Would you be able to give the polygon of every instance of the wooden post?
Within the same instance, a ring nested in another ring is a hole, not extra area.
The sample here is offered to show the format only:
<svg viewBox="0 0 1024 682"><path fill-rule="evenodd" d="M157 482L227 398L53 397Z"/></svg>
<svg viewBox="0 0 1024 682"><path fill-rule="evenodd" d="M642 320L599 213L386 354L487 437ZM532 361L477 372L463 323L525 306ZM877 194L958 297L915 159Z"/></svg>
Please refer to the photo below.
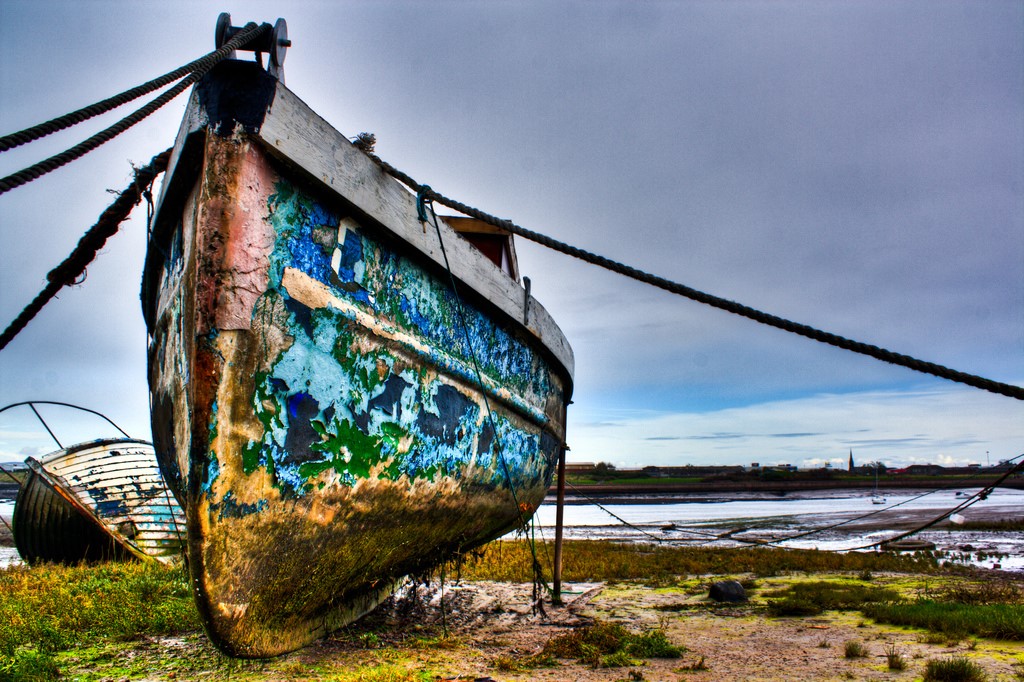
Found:
<svg viewBox="0 0 1024 682"><path fill-rule="evenodd" d="M560 450L557 475L558 475L556 506L556 522L553 579L553 592L552 601L553 605L562 605L561 591L562 548L563 536L564 503L565 487L566 450L564 445Z"/></svg>

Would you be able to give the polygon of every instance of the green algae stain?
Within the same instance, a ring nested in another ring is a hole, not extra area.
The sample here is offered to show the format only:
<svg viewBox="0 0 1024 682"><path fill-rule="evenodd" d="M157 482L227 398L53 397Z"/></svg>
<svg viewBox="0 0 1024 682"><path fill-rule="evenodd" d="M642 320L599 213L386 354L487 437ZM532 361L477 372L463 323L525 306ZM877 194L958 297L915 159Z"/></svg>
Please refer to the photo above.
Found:
<svg viewBox="0 0 1024 682"><path fill-rule="evenodd" d="M269 285L253 323L281 330L291 341L278 357L270 359L270 370L257 372L252 403L264 434L241 448L242 471L249 475L264 466L285 496L300 495L326 485L322 475L332 470L342 486L372 475L394 480L405 474L414 479L433 479L440 473L455 475L476 456L485 438L494 440L480 464L495 467L494 446L512 460L513 479L525 475L531 482L543 468L544 455L538 456L539 434L497 415L486 428L498 431L487 436L476 399L438 378L451 370L448 363L479 359L480 370L498 384L522 391L523 400L541 410L550 386L550 371L528 346L473 308L460 303L446 284L409 260L370 238L283 180L268 201L269 220L277 235L270 258ZM413 367L341 311L331 307L309 309L291 298L280 284L285 268L294 268L331 288L335 295L418 338L430 355ZM497 469L492 484L507 485L506 474ZM465 382L475 378L459 374L455 375Z"/></svg>

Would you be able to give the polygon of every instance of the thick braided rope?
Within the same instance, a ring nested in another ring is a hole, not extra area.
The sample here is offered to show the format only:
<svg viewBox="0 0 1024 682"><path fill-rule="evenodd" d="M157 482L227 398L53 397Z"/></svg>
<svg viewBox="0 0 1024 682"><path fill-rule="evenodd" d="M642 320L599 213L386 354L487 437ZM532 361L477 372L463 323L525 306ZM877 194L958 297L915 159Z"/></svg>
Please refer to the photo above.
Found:
<svg viewBox="0 0 1024 682"><path fill-rule="evenodd" d="M67 128L114 109L175 81L195 71L205 71L227 56L231 51L225 46L181 67L133 88L75 111L11 134L0 137L0 152L6 151Z"/></svg>
<svg viewBox="0 0 1024 682"><path fill-rule="evenodd" d="M63 287L74 283L92 261L111 235L116 233L122 223L141 200L144 193L158 174L165 170L171 153L169 149L153 157L148 165L135 171L135 179L101 215L97 221L80 240L70 255L60 264L48 273L46 286L23 310L0 335L0 350L4 349Z"/></svg>
<svg viewBox="0 0 1024 682"><path fill-rule="evenodd" d="M509 220L502 220L462 203L444 196L423 185L379 158L371 155L385 171L421 195L462 213L552 249L617 273L690 299L755 321L773 327L827 344L920 372L1024 401L1024 387L998 382L897 353L872 345L856 341L767 313L742 304L712 295L632 267L559 241L517 225Z"/></svg>
<svg viewBox="0 0 1024 682"><path fill-rule="evenodd" d="M215 57L206 61L202 67L194 71L170 89L147 104L109 127L69 149L6 177L0 180L0 194L30 182L77 159L127 130L150 115L173 99L208 72L212 67L225 58L235 49L272 28L269 24L257 25L251 21L244 29L213 54Z"/></svg>

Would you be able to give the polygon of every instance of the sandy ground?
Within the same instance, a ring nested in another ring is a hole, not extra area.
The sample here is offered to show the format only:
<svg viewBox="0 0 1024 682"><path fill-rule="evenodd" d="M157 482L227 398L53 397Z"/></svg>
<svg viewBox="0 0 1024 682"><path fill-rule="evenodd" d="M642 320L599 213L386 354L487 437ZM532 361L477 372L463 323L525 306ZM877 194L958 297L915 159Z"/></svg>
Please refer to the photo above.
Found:
<svg viewBox="0 0 1024 682"><path fill-rule="evenodd" d="M829 613L817 618L771 619L764 615L760 597L740 606L711 605L704 589L653 588L632 584L568 584L565 607L546 607L544 615L532 612L530 585L479 582L445 585L443 612L437 583L417 588L415 595L406 594L351 627L302 650L269 661L229 662L216 654L203 635L148 639L124 644L117 652L63 661L61 668L67 679L121 680L329 680L339 675L384 668L428 672L434 680L501 682L534 680L590 682L628 680L667 681L920 680L927 660L965 654L984 668L992 680L1020 680L1024 674L1024 643L987 641L924 643L921 632L871 624L855 613ZM627 667L596 669L572 660L561 660L557 666L515 670L515 664L538 652L549 639L594 622L594 618L619 623L636 632L662 627L672 642L688 649L681 659L648 659ZM889 671L884 651L893 644L908 664L904 671ZM868 657L847 660L843 649L849 639L864 644ZM763 580L763 592L795 579L786 576ZM443 617L449 636L440 638Z"/></svg>

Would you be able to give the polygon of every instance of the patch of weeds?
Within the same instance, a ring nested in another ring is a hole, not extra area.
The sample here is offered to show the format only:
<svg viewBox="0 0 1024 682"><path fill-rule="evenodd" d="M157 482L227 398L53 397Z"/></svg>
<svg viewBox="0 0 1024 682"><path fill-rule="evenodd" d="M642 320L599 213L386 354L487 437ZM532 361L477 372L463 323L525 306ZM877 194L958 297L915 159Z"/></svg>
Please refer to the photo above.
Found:
<svg viewBox="0 0 1024 682"><path fill-rule="evenodd" d="M894 641L886 649L885 654L887 661L888 670L901 671L906 669L907 665L906 661L897 649Z"/></svg>
<svg viewBox="0 0 1024 682"><path fill-rule="evenodd" d="M946 659L932 659L927 662L922 682L983 682L988 679L983 669L976 663L965 657L953 657Z"/></svg>
<svg viewBox="0 0 1024 682"><path fill-rule="evenodd" d="M678 658L686 651L686 647L670 644L664 629L659 628L638 634L628 636L626 648L629 654L642 658Z"/></svg>
<svg viewBox="0 0 1024 682"><path fill-rule="evenodd" d="M169 634L199 629L199 621L186 578L180 568L170 568L154 563L128 563L68 566L47 564L36 566L11 566L0 571L0 671L15 670L24 664L49 669L52 656L86 641L128 641L147 635ZM29 644L37 654L17 653Z"/></svg>
<svg viewBox="0 0 1024 682"><path fill-rule="evenodd" d="M920 643L934 645L944 644L948 638L940 632L927 632L918 636L917 639Z"/></svg>
<svg viewBox="0 0 1024 682"><path fill-rule="evenodd" d="M0 680L40 682L48 682L58 680L61 675L53 656L47 652L27 647L20 647L15 651L14 655L0 662Z"/></svg>
<svg viewBox="0 0 1024 682"><path fill-rule="evenodd" d="M631 633L621 625L602 621L596 621L592 624L554 637L546 643L540 654L557 658L567 658L576 659L593 667L623 667L637 664L632 657L647 658L679 658L686 648L670 644L662 628L638 634Z"/></svg>
<svg viewBox="0 0 1024 682"><path fill-rule="evenodd" d="M769 602L768 609L769 616L778 617L802 617L818 615L824 611L823 607L819 604L811 600L799 597L786 597L786 598Z"/></svg>
<svg viewBox="0 0 1024 682"><path fill-rule="evenodd" d="M609 654L601 656L597 659L597 664L593 667L604 668L617 668L633 666L638 664L639 662L631 657L626 651L620 650Z"/></svg>
<svg viewBox="0 0 1024 682"><path fill-rule="evenodd" d="M358 640L361 646L368 649L374 649L379 648L383 645L379 635L373 632L365 632L358 635Z"/></svg>
<svg viewBox="0 0 1024 682"><path fill-rule="evenodd" d="M426 671L416 671L390 664L380 666L364 667L328 678L332 682L433 682L436 678L434 674Z"/></svg>
<svg viewBox="0 0 1024 682"><path fill-rule="evenodd" d="M856 640L848 640L844 646L844 657L848 659L861 658L865 658L869 655L865 646L860 642Z"/></svg>
<svg viewBox="0 0 1024 682"><path fill-rule="evenodd" d="M494 658L491 662L492 667L503 672L523 672L537 668L546 667L556 667L560 665L557 659L553 656L543 652L526 657L507 654L501 654Z"/></svg>
<svg viewBox="0 0 1024 682"><path fill-rule="evenodd" d="M979 636L1020 641L1024 640L1024 604L977 604L949 603L930 600L896 604L866 604L863 610L865 615L879 622L918 627L962 639L971 634Z"/></svg>
<svg viewBox="0 0 1024 682"><path fill-rule="evenodd" d="M936 601L974 605L1005 604L1019 604L1024 602L1024 591L1015 583L1005 580L992 580L977 583L957 582L948 584L938 594Z"/></svg>
<svg viewBox="0 0 1024 682"><path fill-rule="evenodd" d="M446 635L431 637L419 637L415 638L409 643L412 648L417 649L429 649L452 650L459 648L463 645L463 640L457 637Z"/></svg>
<svg viewBox="0 0 1024 682"><path fill-rule="evenodd" d="M520 672L528 669L526 659L517 656L505 654L500 654L491 661L491 666L500 671L505 672Z"/></svg>
<svg viewBox="0 0 1024 682"><path fill-rule="evenodd" d="M639 577L660 584L672 584L679 576L736 575L773 576L799 571L808 573L861 572L938 573L941 569L936 558L927 553L838 553L826 551L766 548L698 548L583 540L564 542L563 580L576 582L633 580ZM500 540L485 546L468 557L461 567L461 577L466 580L493 580L511 582L529 582L533 574L533 553L528 542L521 540ZM539 543L536 551L551 550L550 543Z"/></svg>
<svg viewBox="0 0 1024 682"><path fill-rule="evenodd" d="M896 602L901 599L899 593L889 588L825 581L798 582L783 590L778 590L764 596L782 598L769 602L768 611L771 616L802 616L817 615L826 610L857 610L867 603Z"/></svg>
<svg viewBox="0 0 1024 682"><path fill-rule="evenodd" d="M831 648L831 644L827 639L823 639L818 643L818 648L826 649L827 648Z"/></svg>
<svg viewBox="0 0 1024 682"><path fill-rule="evenodd" d="M675 669L675 672L680 673L702 672L710 670L710 668L706 663L705 657L702 656L699 660L687 666L683 666Z"/></svg>

